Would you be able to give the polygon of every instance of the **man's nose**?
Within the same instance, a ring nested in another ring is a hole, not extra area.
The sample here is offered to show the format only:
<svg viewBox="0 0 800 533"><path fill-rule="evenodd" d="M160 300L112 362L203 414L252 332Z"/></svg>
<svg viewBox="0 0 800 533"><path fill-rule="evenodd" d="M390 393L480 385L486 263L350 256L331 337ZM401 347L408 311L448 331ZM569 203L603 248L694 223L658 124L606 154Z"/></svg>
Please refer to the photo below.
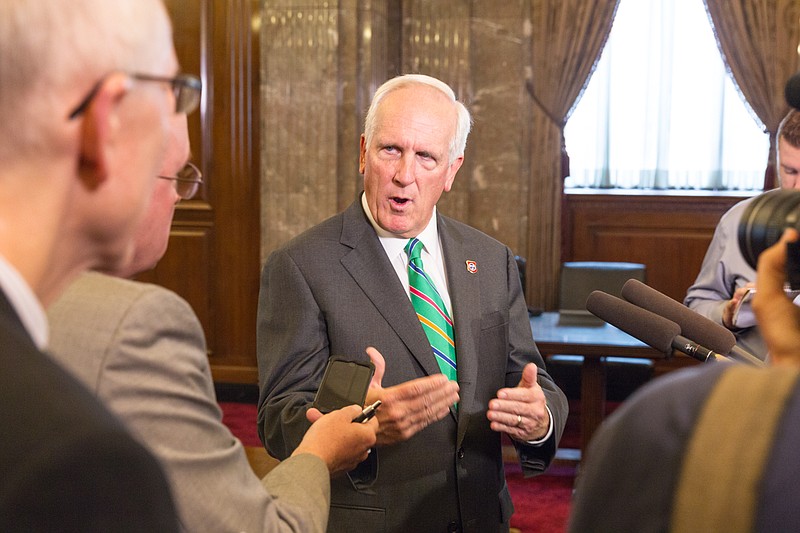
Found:
<svg viewBox="0 0 800 533"><path fill-rule="evenodd" d="M399 185L408 185L414 181L414 162L412 157L404 157L399 158L395 171L393 181Z"/></svg>

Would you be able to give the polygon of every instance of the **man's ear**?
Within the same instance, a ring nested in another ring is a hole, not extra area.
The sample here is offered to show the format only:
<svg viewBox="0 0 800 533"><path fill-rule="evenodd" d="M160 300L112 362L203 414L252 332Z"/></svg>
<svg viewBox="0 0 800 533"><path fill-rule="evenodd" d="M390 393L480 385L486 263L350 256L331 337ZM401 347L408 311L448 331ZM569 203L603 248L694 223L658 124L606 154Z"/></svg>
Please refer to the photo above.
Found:
<svg viewBox="0 0 800 533"><path fill-rule="evenodd" d="M119 129L118 108L119 102L129 89L130 81L127 75L120 73L115 73L106 77L101 83L81 119L83 124L80 145L80 176L87 188L94 189L106 179L109 173L109 153L113 140Z"/></svg>
<svg viewBox="0 0 800 533"><path fill-rule="evenodd" d="M450 164L447 171L448 175L445 181L444 189L445 193L450 191L454 182L456 174L461 166L463 162L464 156L462 155Z"/></svg>
<svg viewBox="0 0 800 533"><path fill-rule="evenodd" d="M362 174L364 173L366 165L366 141L365 136L363 133L360 138L360 143L359 166L359 173Z"/></svg>

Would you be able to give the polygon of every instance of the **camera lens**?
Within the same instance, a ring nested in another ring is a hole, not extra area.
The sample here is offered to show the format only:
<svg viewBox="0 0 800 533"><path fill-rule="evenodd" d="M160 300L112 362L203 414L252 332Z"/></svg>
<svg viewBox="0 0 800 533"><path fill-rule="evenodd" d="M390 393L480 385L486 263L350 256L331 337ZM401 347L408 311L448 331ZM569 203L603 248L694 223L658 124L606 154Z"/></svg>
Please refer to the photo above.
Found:
<svg viewBox="0 0 800 533"><path fill-rule="evenodd" d="M738 229L739 246L742 254L751 267L756 268L758 257L764 250L777 242L785 229L791 227L800 229L798 222L800 218L800 190L789 190L777 189L761 194L752 201L743 214Z"/></svg>

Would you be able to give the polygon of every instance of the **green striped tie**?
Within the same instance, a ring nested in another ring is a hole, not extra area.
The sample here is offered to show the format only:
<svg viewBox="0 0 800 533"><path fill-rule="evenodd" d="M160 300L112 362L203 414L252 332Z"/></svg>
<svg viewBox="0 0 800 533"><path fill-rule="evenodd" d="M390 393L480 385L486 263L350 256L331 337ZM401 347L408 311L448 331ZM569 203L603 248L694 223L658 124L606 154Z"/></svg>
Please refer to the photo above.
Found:
<svg viewBox="0 0 800 533"><path fill-rule="evenodd" d="M417 238L411 238L404 249L409 258L408 272L410 295L413 306L428 338L441 371L450 380L456 381L456 357L453 322L448 313L442 299L428 275L423 271L423 264L420 256L424 245Z"/></svg>

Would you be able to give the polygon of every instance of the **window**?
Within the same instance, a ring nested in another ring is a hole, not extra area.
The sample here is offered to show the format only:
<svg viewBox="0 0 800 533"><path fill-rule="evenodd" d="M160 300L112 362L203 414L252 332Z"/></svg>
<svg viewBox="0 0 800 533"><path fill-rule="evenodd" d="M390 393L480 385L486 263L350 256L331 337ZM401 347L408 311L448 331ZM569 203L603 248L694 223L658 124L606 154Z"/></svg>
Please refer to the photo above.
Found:
<svg viewBox="0 0 800 533"><path fill-rule="evenodd" d="M761 190L768 156L769 138L762 125L744 102L725 69L702 0L621 0L609 39L594 73L565 128L566 145L570 156L571 175L564 184L569 187L664 189Z"/></svg>

